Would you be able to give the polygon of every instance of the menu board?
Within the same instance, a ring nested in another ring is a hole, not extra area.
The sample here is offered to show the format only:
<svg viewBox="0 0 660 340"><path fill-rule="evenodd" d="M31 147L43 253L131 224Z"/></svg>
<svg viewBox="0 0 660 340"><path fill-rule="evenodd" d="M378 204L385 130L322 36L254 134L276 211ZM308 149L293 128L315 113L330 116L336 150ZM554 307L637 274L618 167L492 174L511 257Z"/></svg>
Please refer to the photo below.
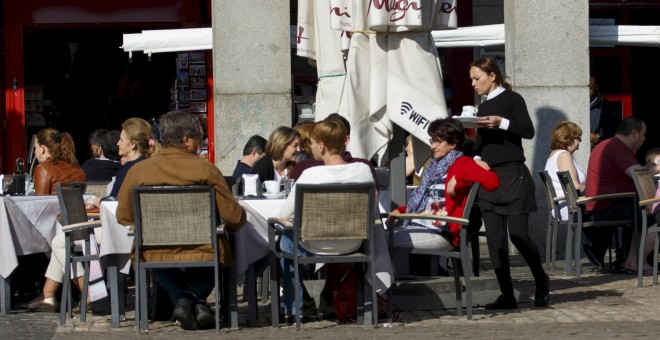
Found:
<svg viewBox="0 0 660 340"><path fill-rule="evenodd" d="M205 52L201 51L186 52L178 53L176 57L177 77L173 91L172 101L171 105L173 109L195 113L207 113L207 75Z"/></svg>

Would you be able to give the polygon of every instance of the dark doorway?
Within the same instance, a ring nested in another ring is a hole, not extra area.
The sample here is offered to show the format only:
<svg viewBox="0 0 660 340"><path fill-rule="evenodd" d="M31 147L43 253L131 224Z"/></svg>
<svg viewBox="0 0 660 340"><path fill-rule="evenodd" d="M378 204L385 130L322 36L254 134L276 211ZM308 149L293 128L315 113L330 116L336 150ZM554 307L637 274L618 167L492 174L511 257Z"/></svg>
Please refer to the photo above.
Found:
<svg viewBox="0 0 660 340"><path fill-rule="evenodd" d="M89 133L97 128L120 129L121 122L130 117L139 117L147 119L159 116L170 109L170 88L176 76L175 56L171 53L154 54L150 58L142 53L134 53L130 61L127 53L120 49L123 33L134 33L146 28L133 29L125 28L69 28L65 29L40 28L25 31L25 67L27 136L28 142L33 134L45 126L37 120L31 127L29 123L34 114L28 110L29 93L41 93L43 124L71 133L76 143L77 157L81 163L90 156L87 140Z"/></svg>

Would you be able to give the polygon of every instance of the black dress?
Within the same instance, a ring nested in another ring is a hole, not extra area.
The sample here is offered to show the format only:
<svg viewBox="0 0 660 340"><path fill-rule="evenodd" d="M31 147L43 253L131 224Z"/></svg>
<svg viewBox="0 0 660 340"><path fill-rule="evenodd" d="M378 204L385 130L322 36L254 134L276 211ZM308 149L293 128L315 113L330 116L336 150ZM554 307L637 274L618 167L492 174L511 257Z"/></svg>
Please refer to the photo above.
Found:
<svg viewBox="0 0 660 340"><path fill-rule="evenodd" d="M481 128L477 130L474 147L474 154L479 156L498 174L501 184L499 188L491 192L480 189L478 196L479 207L483 211L491 211L503 215L515 215L524 214L536 211L535 188L533 179L526 165L522 145L522 138L531 139L534 135L534 127L529 116L524 99L518 93L506 90L495 97L482 103L479 107L478 113L479 117L496 115L509 120L509 126L507 130Z"/></svg>

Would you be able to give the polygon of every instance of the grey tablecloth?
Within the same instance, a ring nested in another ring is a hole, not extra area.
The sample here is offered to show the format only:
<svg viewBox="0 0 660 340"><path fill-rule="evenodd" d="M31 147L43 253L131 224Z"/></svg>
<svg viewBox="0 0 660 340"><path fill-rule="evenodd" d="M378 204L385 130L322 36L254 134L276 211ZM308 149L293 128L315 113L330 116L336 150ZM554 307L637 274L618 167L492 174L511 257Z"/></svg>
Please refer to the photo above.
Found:
<svg viewBox="0 0 660 340"><path fill-rule="evenodd" d="M0 198L0 275L5 278L9 276L18 265L17 256L50 251L50 244L58 231L56 222L56 218L59 211L59 204L56 196L14 196Z"/></svg>

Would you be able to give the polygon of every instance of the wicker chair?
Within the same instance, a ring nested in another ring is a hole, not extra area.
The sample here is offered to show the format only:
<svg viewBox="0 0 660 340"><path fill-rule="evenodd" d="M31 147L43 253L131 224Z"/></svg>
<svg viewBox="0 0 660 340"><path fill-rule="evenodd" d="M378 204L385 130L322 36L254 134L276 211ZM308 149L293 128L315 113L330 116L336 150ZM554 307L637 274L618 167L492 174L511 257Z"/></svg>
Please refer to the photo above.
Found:
<svg viewBox="0 0 660 340"><path fill-rule="evenodd" d="M560 208L559 204L564 201L563 195L559 198L552 183L549 173L546 171L539 171L539 175L543 184L546 193L546 197L548 204L548 226L546 238L546 265L549 269L553 269L555 265L556 259L557 235L559 226L563 224L568 225L568 221L561 220Z"/></svg>
<svg viewBox="0 0 660 340"><path fill-rule="evenodd" d="M110 181L87 181L86 183L86 187L85 194L88 195L93 195L98 198L102 198L107 196L107 188Z"/></svg>
<svg viewBox="0 0 660 340"><path fill-rule="evenodd" d="M135 221L135 243L136 289L135 318L138 333L148 328L147 305L147 286L146 269L159 268L211 267L215 270L215 304L216 330L220 330L219 307L219 261L217 231L218 222L215 199L215 190L209 186L147 186L133 188L133 198ZM214 257L209 261L185 262L147 262L140 258L144 247L160 247L202 245L212 243Z"/></svg>
<svg viewBox="0 0 660 340"><path fill-rule="evenodd" d="M641 214L642 227L638 258L638 287L641 287L643 283L643 264L646 259L644 256L644 247L646 240L647 233L653 232L660 233L660 228L657 224L649 226L648 218L654 218L649 215L646 209L649 205L660 202L660 198L655 197L657 188L655 182L653 174L648 170L640 170L635 170L633 177L637 192L638 198L638 213ZM658 284L658 255L660 240L656 237L653 260L653 284Z"/></svg>
<svg viewBox="0 0 660 340"><path fill-rule="evenodd" d="M94 233L94 228L101 227L101 221L89 221L85 208L83 194L85 191L85 183L69 183L67 184L57 184L56 189L62 217L62 228L65 238L65 258L63 282L60 312L60 326L64 326L68 309L69 317L73 317L72 311L71 270L73 263L74 276L77 276L75 263L80 262L84 262L84 278L81 296L81 312L80 321L86 322L87 293L89 283L90 261L99 261L99 254L91 255L90 235ZM82 241L82 247L76 248L75 241ZM79 252L84 249L83 255L79 255Z"/></svg>
<svg viewBox="0 0 660 340"><path fill-rule="evenodd" d="M465 289L465 299L467 319L472 321L472 289L470 280L472 268L471 252L467 246L468 235L470 222L470 216L479 186L479 183L474 183L471 188L467 199L462 218L438 215L411 213L405 213L393 212L389 216L402 220L428 220L457 223L462 225L460 233L460 242L458 248L446 251L426 249L410 249L410 254L423 254L440 256L444 256L450 258L452 265L455 283L456 309L457 316L462 316L462 296L463 286L461 283L459 267L458 261L460 260L462 269ZM389 238L392 239L392 233Z"/></svg>
<svg viewBox="0 0 660 340"><path fill-rule="evenodd" d="M581 270L581 240L583 228L634 225L636 219L628 220L595 220L584 221L583 208L587 202L602 200L631 199L633 204L636 204L636 194L632 192L609 194L588 197L580 196L579 195L573 183L572 177L568 171L559 171L557 174L561 184L567 204L569 217L566 245L565 266L565 275L572 275L573 263L575 261L575 276L580 278ZM612 262L610 252L610 265Z"/></svg>
<svg viewBox="0 0 660 340"><path fill-rule="evenodd" d="M296 184L296 198L293 222L287 219L269 218L269 241L271 289L274 293L280 291L276 271L277 266L276 258L284 258L294 261L294 291L299 292L299 265L315 263L366 263L371 283L375 282L374 224L376 218L375 183L351 183L349 184ZM358 322L372 323L375 327L378 323L376 290L372 288L370 302L364 300L364 284L362 275L358 275ZM293 243L301 246L307 251L307 255L300 253L298 247L294 247L293 253L282 252L277 245L276 233L286 230L293 230ZM272 294L271 301L272 327L279 327L278 294ZM301 305L300 296L296 292L295 297L296 314L295 318L296 330L300 330L300 317ZM334 243L325 243L339 240L346 241L355 247L334 248ZM322 252L316 247L320 244L324 245ZM367 310L370 303L372 310Z"/></svg>

